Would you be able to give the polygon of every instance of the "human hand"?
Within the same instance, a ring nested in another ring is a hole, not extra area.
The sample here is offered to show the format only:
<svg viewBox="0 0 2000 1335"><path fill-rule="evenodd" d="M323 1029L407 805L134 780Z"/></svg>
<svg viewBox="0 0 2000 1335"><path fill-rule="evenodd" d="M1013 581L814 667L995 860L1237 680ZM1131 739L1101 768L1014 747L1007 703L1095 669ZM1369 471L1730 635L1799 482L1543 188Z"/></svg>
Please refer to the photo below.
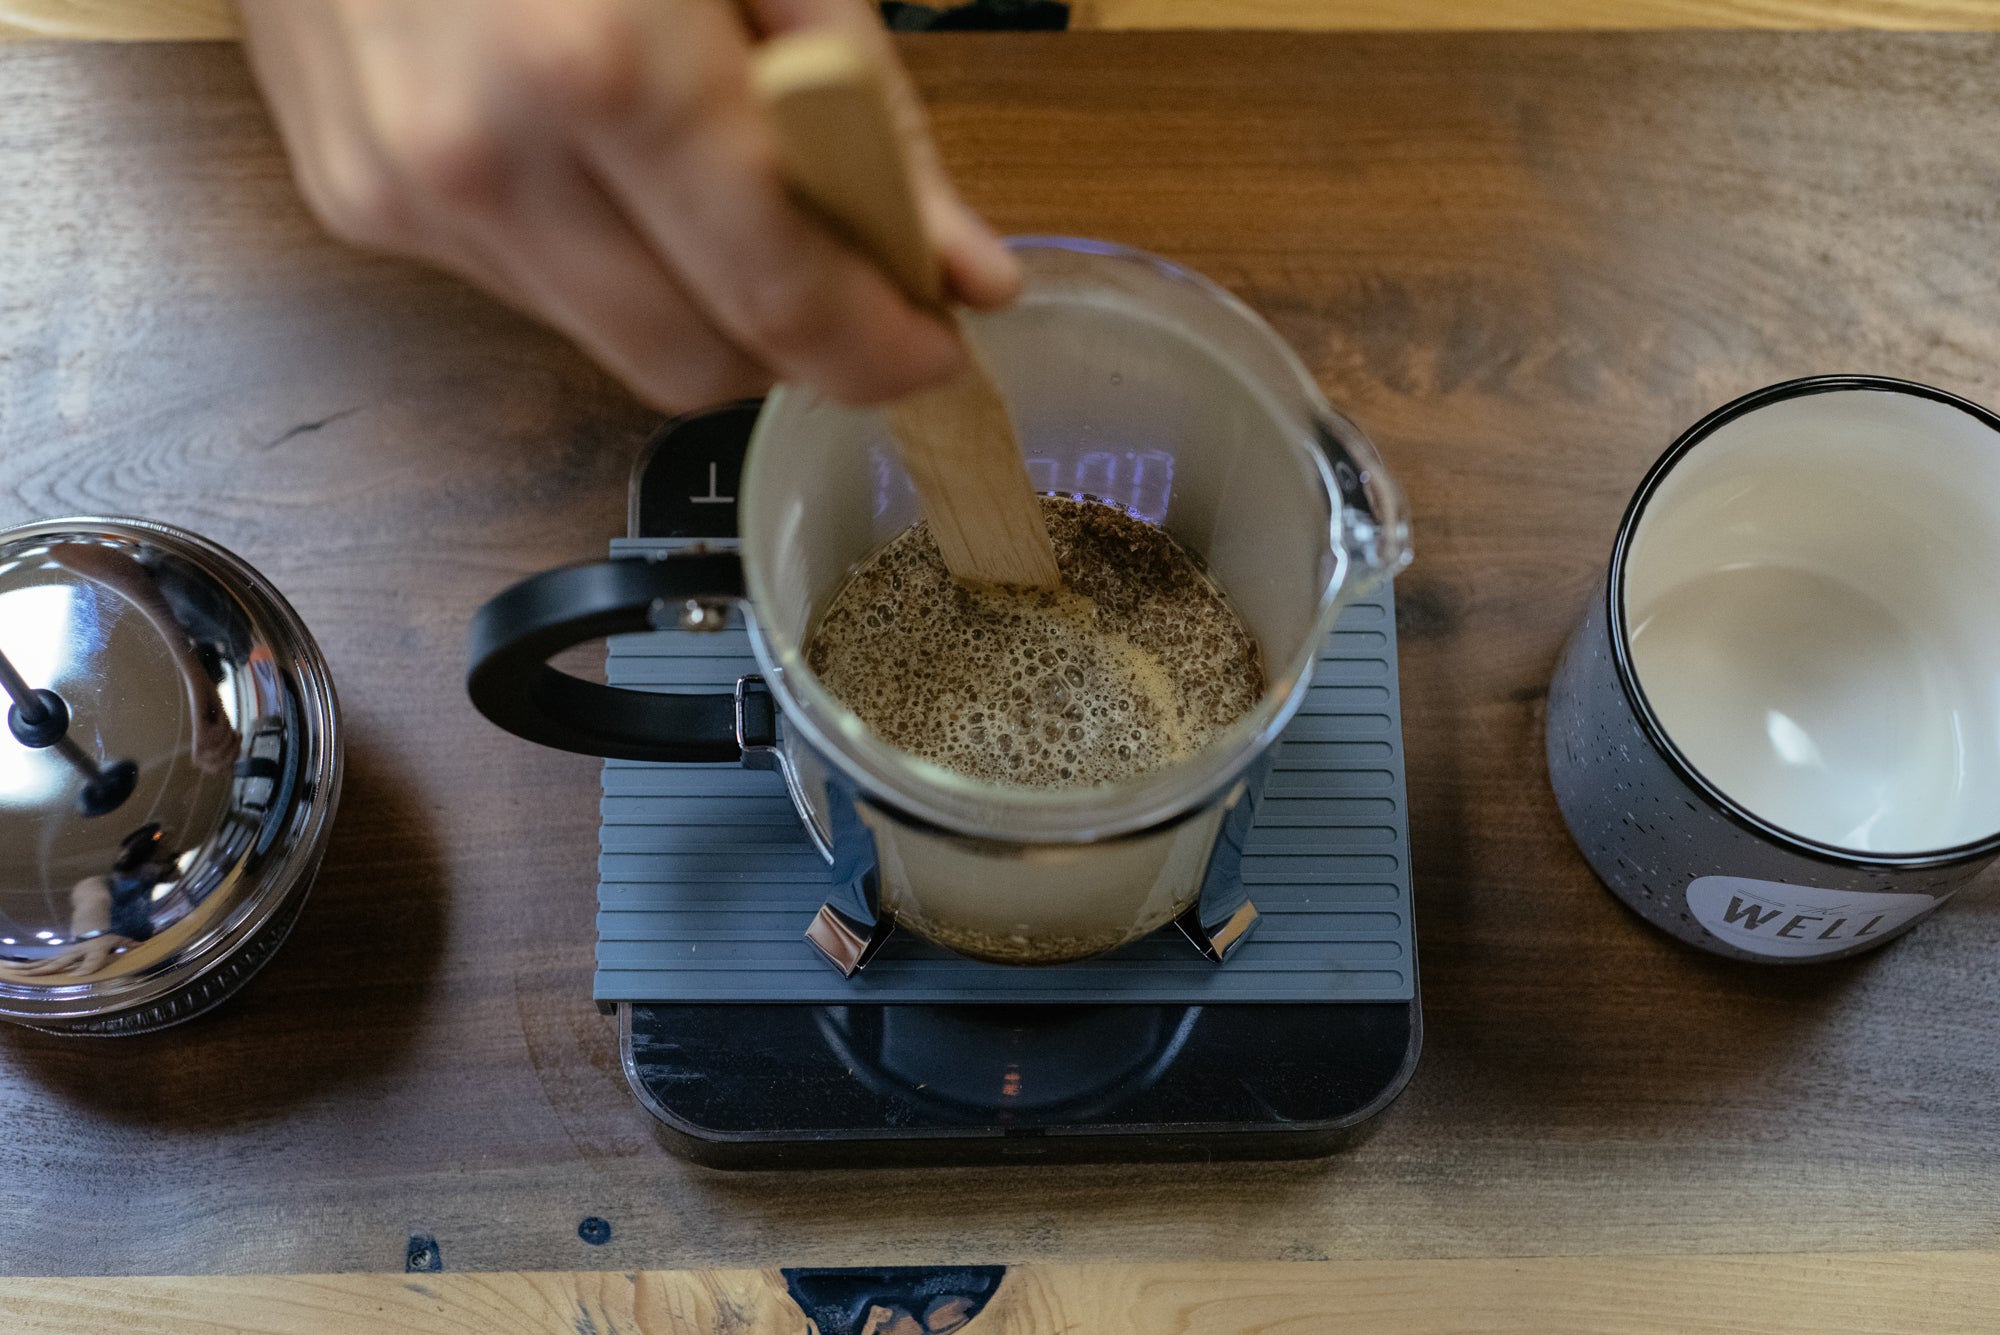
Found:
<svg viewBox="0 0 2000 1335"><path fill-rule="evenodd" d="M191 738L190 756L198 769L206 773L219 774L230 772L239 760L243 740L225 712L221 698L214 684L204 677L199 680L189 679Z"/></svg>
<svg viewBox="0 0 2000 1335"><path fill-rule="evenodd" d="M12 963L6 966L9 977L34 978L89 975L101 969L116 950L131 943L127 937L109 932L113 906L109 882L104 876L91 876L78 881L71 889L71 944L56 954L28 963Z"/></svg>
<svg viewBox="0 0 2000 1335"><path fill-rule="evenodd" d="M982 309L1006 304L1020 286L1017 263L950 188L882 27L861 0L239 0L247 45L308 203L338 237L370 248L421 258L452 270L565 332L654 406L677 411L762 391L775 379L801 382L847 403L887 400L940 380L965 354L952 322L914 306L879 272L788 194L777 170L776 143L749 89L750 52L757 40L805 28L840 28L866 43L892 72L925 221L955 299Z"/></svg>
<svg viewBox="0 0 2000 1335"><path fill-rule="evenodd" d="M106 965L114 953L132 943L129 938L114 933L106 933L74 942L56 954L31 963L12 965L9 971L16 978L80 977L96 973Z"/></svg>

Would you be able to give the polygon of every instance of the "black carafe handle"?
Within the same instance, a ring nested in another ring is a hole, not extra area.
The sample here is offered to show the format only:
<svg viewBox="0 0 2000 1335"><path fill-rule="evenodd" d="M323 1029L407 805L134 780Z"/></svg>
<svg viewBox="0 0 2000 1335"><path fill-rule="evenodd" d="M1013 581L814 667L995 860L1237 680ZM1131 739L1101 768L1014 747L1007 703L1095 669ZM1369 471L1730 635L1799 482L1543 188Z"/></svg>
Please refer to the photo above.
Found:
<svg viewBox="0 0 2000 1335"><path fill-rule="evenodd" d="M749 748L769 748L775 740L776 705L767 692L739 689L734 693L660 693L610 687L561 673L548 661L566 648L614 635L681 625L684 609L731 603L743 599L743 573L736 554L711 552L610 560L549 570L521 581L480 607L471 624L467 690L475 707L490 721L524 739L557 749L617 759L675 762L734 762Z"/></svg>

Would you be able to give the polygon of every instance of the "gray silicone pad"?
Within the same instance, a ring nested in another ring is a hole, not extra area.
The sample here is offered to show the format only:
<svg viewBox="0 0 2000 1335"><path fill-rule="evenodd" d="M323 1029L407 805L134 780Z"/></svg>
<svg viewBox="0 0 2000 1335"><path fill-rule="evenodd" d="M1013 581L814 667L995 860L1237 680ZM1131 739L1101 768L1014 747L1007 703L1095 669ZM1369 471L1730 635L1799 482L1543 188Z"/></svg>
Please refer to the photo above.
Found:
<svg viewBox="0 0 2000 1335"><path fill-rule="evenodd" d="M1206 961L1172 928L1095 960L1053 967L1013 968L965 960L901 932L860 975L843 980L802 936L826 891L826 866L808 841L777 774L730 767L607 761L603 773L596 996L601 1001L696 1002L1325 1002L1410 1000L1415 986L1407 821L1393 609L1388 591L1344 611L1323 652L1308 700L1287 731L1246 851L1243 874L1261 918L1249 938L1220 966ZM613 685L660 689L731 689L738 675L758 671L743 629L706 635L669 631L612 640L606 678ZM651 554L685 544L671 540L623 539L613 544L613 555Z"/></svg>

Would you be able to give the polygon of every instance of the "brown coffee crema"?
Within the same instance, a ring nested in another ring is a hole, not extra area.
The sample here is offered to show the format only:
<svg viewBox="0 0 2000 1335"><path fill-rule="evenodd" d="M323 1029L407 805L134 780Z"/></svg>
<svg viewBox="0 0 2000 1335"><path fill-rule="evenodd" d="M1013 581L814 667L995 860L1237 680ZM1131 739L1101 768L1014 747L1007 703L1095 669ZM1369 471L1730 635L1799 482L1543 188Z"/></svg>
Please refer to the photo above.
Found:
<svg viewBox="0 0 2000 1335"><path fill-rule="evenodd" d="M1060 592L976 587L952 580L925 523L918 522L860 564L813 627L806 645L806 661L830 692L892 746L977 779L1017 786L1070 789L1113 782L1184 759L1254 706L1266 685L1259 646L1197 563L1161 529L1102 502L1042 497L1043 510L1064 584Z"/></svg>

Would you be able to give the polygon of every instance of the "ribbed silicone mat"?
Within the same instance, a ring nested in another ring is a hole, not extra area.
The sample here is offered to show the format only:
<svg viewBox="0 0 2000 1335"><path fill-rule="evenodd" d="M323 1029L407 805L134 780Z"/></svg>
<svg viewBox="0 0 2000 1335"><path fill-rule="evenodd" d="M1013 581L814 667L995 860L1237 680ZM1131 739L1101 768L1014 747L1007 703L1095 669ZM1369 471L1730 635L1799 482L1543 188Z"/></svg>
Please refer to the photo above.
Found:
<svg viewBox="0 0 2000 1335"><path fill-rule="evenodd" d="M1251 936L1220 966L1204 960L1172 927L1097 960L1043 968L1012 968L967 961L900 932L860 975L843 980L802 936L826 891L826 866L809 843L777 774L730 767L607 761L603 775L596 998L607 1002L1162 1002L1167 1003L1400 1001L1415 995L1406 801L1392 599L1388 592L1345 609L1325 648L1308 701L1288 728L1244 855L1244 876L1261 918ZM606 680L623 687L724 690L756 667L743 629L706 635L669 631L612 640ZM615 557L683 546L676 540L622 539L612 545Z"/></svg>

